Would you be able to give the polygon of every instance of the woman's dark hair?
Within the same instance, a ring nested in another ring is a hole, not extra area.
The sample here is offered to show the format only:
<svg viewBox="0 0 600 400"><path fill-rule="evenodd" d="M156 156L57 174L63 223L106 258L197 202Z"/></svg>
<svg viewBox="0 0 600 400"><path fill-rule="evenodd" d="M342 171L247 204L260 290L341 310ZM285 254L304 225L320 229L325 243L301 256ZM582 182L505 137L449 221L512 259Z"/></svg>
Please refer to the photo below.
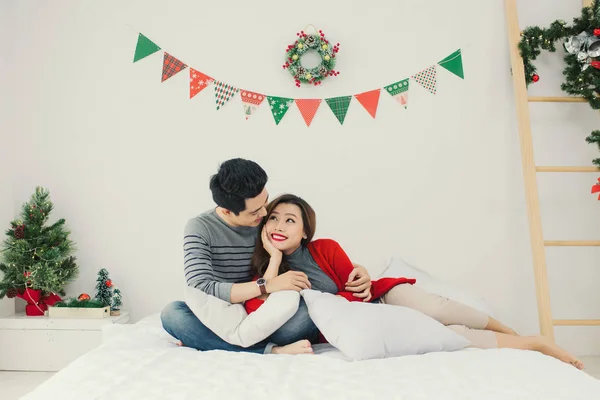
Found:
<svg viewBox="0 0 600 400"><path fill-rule="evenodd" d="M250 199L256 197L263 191L268 179L266 172L256 163L252 161L239 158L235 158L224 162L221 164L217 173L210 178L210 188L214 202L219 206L232 212L237 215L246 209L246 199Z"/></svg>
<svg viewBox="0 0 600 400"><path fill-rule="evenodd" d="M303 199L297 196L290 194L284 194L271 201L266 207L267 215L258 227L258 232L257 241L251 262L254 275L263 276L268 266L270 260L270 256L264 248L261 233L263 228L269 219L273 210L280 204L293 204L299 207L301 211L301 217L303 222L304 232L306 239L302 239L301 245L306 246L313 239L316 229L316 215L312 207ZM284 256L279 269L279 275L290 270L289 266Z"/></svg>

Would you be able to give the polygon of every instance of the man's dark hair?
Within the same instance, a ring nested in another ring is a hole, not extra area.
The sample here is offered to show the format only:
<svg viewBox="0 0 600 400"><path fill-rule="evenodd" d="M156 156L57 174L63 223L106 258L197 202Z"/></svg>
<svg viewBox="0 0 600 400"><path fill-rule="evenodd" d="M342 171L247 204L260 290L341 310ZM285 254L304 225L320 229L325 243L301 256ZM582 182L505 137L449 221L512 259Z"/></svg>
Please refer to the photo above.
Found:
<svg viewBox="0 0 600 400"><path fill-rule="evenodd" d="M210 178L210 188L214 202L221 207L230 210L236 215L245 210L246 207L245 200L256 197L263 191L268 179L266 172L255 162L239 158L235 158L226 161L221 164L217 173Z"/></svg>

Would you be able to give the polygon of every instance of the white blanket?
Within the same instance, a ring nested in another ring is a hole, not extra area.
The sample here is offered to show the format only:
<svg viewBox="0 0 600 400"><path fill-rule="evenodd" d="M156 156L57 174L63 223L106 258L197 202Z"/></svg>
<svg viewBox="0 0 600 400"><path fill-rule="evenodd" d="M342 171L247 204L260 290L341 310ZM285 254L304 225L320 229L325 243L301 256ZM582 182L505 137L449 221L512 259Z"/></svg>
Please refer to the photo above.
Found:
<svg viewBox="0 0 600 400"><path fill-rule="evenodd" d="M178 399L339 399L468 400L503 400L526 399L555 400L600 399L600 382L573 367L539 353L515 350L466 350L450 353L432 353L424 355L355 362L346 361L336 350L325 347L312 356L268 356L245 353L232 353L220 351L198 352L188 348L180 348L173 344L173 339L160 328L158 317L154 316L133 325L115 325L106 330L106 343L75 361L28 395L22 400Z"/></svg>

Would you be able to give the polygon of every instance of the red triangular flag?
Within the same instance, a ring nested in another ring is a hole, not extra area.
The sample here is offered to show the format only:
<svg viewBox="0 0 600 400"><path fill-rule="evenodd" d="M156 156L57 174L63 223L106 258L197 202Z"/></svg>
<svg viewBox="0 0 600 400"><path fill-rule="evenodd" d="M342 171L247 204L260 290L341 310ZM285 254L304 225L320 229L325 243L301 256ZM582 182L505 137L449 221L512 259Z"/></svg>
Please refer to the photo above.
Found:
<svg viewBox="0 0 600 400"><path fill-rule="evenodd" d="M190 99L196 95L210 84L214 82L213 78L203 73L192 68L190 68Z"/></svg>
<svg viewBox="0 0 600 400"><path fill-rule="evenodd" d="M165 51L164 56L162 76L162 82L163 82L186 68L188 66L182 62L169 54Z"/></svg>
<svg viewBox="0 0 600 400"><path fill-rule="evenodd" d="M600 192L600 178L598 178L598 183L593 186L592 187L592 194ZM598 200L600 200L600 196L599 195Z"/></svg>
<svg viewBox="0 0 600 400"><path fill-rule="evenodd" d="M322 99L296 99L295 101L298 108L307 126L310 126L315 114L319 107L321 103Z"/></svg>
<svg viewBox="0 0 600 400"><path fill-rule="evenodd" d="M376 117L376 113L381 89L378 89L366 92L355 95L355 97L363 106L370 115L374 118Z"/></svg>

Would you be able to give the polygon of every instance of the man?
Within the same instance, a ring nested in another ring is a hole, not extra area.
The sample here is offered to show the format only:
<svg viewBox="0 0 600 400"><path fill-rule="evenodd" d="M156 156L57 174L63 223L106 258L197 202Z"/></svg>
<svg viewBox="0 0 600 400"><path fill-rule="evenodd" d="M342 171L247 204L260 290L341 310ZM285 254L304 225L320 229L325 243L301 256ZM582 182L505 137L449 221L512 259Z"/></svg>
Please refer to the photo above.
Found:
<svg viewBox="0 0 600 400"><path fill-rule="evenodd" d="M311 288L305 273L294 271L287 272L267 281L253 282L251 274L251 259L258 234L257 227L265 215L269 196L266 187L268 177L265 171L254 161L237 158L223 162L216 174L211 177L210 188L216 208L189 220L184 230L184 272L187 285L231 303L241 303L259 296L264 292L269 293L285 290L299 290ZM310 344L318 339L318 331L308 314L306 305L302 299L295 315L267 339L253 346L245 348L227 343L208 328L199 320L184 302L172 302L162 311L161 318L164 329L187 346L202 350L220 350L295 354L313 352ZM370 278L363 266L355 269L354 280L348 284L347 290L355 292L360 297L369 298Z"/></svg>

